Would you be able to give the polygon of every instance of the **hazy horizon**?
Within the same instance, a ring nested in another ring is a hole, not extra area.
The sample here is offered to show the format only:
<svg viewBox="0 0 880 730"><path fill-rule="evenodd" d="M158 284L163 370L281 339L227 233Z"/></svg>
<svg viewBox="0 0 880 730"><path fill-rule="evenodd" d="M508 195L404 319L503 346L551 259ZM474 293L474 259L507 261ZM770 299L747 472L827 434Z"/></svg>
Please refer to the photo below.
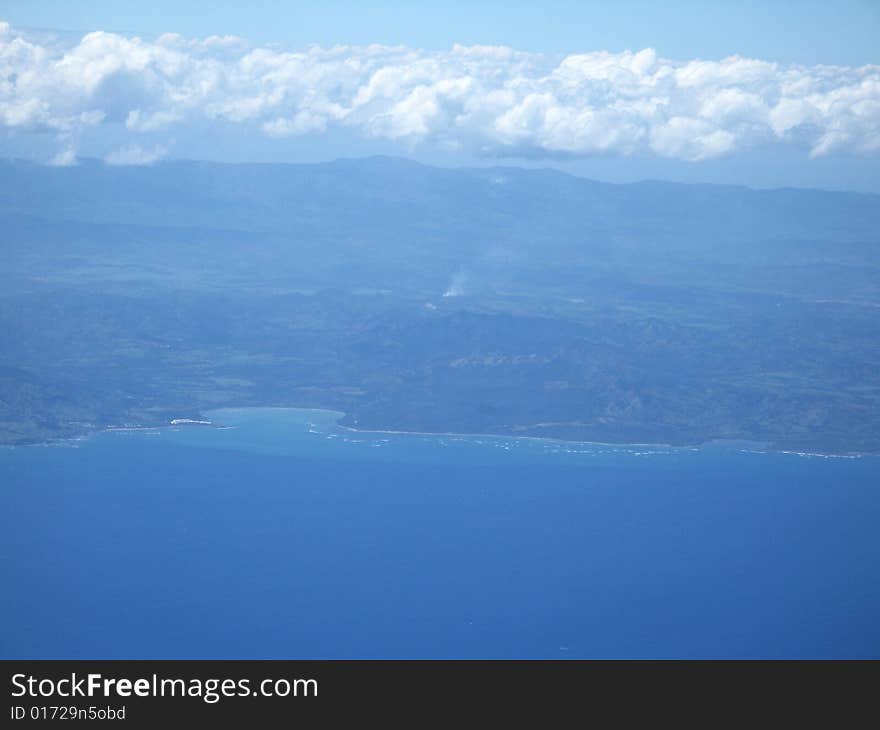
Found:
<svg viewBox="0 0 880 730"><path fill-rule="evenodd" d="M655 183L675 185L728 187L770 191L787 189L836 193L848 193L873 196L880 195L880 189L863 189L815 185L779 184L764 184L717 180L698 180L655 177L634 177L630 179L607 179L574 169L568 169L543 162L528 163L524 161L513 161L503 160L462 162L425 160L401 154L367 153L362 155L340 156L314 160L245 160L222 160L203 158L169 157L142 165L142 167L152 167L171 164L208 164L230 166L277 166L304 167L328 165L339 162L354 162L386 159L407 162L424 167L452 170L498 170L549 171L597 183L622 186ZM0 159L5 164L23 163L51 168L56 167L45 162L26 157L8 156ZM119 166L98 157L78 157L75 164L104 166L110 168Z"/></svg>

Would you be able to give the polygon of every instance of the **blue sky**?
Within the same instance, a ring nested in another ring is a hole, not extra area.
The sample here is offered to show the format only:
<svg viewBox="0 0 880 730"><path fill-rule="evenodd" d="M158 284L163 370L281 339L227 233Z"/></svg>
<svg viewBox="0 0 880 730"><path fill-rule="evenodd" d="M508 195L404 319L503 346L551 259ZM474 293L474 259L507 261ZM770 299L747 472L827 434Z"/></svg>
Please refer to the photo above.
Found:
<svg viewBox="0 0 880 730"><path fill-rule="evenodd" d="M552 166L611 181L658 178L771 186L789 185L880 191L880 71L863 68L880 62L880 2L835 2L468 2L425 3L289 2L72 2L7 0L0 3L0 18L10 26L0 40L0 71L10 80L0 93L0 154L71 164L79 157L96 156L117 164L145 164L164 158L305 162L375 153L404 155L436 164L514 164ZM312 43L323 47L322 53L293 58ZM372 43L406 48L378 52L367 50ZM340 54L329 51L339 43L355 47ZM470 49L477 44L514 50ZM205 43L208 36L238 36Z"/></svg>
<svg viewBox="0 0 880 730"><path fill-rule="evenodd" d="M288 46L379 43L441 49L454 43L508 45L522 50L565 53L601 49L615 51L652 47L665 56L675 58L719 58L734 54L790 63L859 65L880 62L880 4L874 0L704 0L635 0L610 2L568 1L527 1L488 2L482 0L435 2L366 2L325 0L321 2L198 0L152 0L148 3L122 2L116 0L3 0L0 4L0 16L14 25L63 29L83 32L97 29L148 35L172 31L188 36L235 34L259 43L280 43Z"/></svg>

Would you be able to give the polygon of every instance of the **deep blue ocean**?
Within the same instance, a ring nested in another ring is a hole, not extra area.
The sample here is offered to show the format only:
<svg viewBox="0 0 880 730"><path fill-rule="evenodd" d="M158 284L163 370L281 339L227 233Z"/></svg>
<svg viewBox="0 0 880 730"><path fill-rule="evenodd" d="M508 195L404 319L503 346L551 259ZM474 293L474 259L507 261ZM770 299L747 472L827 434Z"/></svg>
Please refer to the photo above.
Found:
<svg viewBox="0 0 880 730"><path fill-rule="evenodd" d="M529 439L352 433L337 426L331 412L272 409L215 411L211 418L233 428L187 427L101 433L67 445L0 449L3 503L0 548L2 658L385 658L880 657L880 460L758 453L730 444L691 449L578 445Z"/></svg>

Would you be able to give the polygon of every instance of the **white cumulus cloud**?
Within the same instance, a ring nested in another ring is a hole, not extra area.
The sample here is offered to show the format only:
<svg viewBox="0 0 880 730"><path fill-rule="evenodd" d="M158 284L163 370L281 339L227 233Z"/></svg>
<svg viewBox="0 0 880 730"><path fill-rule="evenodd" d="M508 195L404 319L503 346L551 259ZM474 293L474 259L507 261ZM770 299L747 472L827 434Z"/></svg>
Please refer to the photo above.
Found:
<svg viewBox="0 0 880 730"><path fill-rule="evenodd" d="M124 145L108 153L106 159L121 164L146 164L164 155L166 145L155 143L156 135L171 134L176 127L209 130L212 124L239 125L243 133L278 137L324 133L333 128L349 129L365 137L441 146L485 155L528 156L650 155L687 160L708 160L767 143L796 145L813 157L837 153L871 155L880 152L880 66L844 67L785 65L735 56L716 61L664 59L651 49L618 53L599 51L556 57L491 46L454 46L445 52L383 46L311 47L296 51L254 47L234 36L189 39L170 33L151 40L97 31L66 45L33 39L0 21L0 127L29 132L48 132L57 164L72 164L77 140L88 129L115 124L129 137Z"/></svg>

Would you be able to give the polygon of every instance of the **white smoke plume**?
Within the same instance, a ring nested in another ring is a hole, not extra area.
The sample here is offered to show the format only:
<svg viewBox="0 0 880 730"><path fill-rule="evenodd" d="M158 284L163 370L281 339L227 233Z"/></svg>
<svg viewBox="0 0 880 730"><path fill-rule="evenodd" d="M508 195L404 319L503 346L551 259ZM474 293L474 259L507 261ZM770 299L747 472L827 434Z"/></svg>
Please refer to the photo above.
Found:
<svg viewBox="0 0 880 730"><path fill-rule="evenodd" d="M464 296L466 293L466 287L468 278L466 272L460 271L454 274L446 291L444 292L443 297L455 297Z"/></svg>

